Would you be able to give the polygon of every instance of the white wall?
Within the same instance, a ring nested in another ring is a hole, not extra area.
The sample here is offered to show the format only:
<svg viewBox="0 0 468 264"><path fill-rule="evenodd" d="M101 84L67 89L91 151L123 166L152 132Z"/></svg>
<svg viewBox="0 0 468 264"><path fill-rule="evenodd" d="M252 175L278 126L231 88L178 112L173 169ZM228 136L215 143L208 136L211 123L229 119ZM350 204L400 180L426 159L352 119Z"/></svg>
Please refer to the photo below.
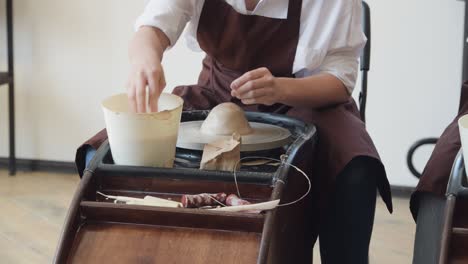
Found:
<svg viewBox="0 0 468 264"><path fill-rule="evenodd" d="M405 155L410 145L419 138L439 136L457 112L461 80L464 7L463 2L442 0L397 0L391 1L367 0L373 12L373 53L369 84L369 104L368 118L369 130L387 166L391 183L399 185L416 185L416 179L411 177L405 162ZM430 148L418 156L417 164L421 169L427 159Z"/></svg>
<svg viewBox="0 0 468 264"><path fill-rule="evenodd" d="M133 21L142 8L144 1L120 0L82 0L78 1L48 0L16 0L15 5L15 35L16 75L17 147L18 157L24 158L69 161L73 159L76 146L104 126L99 104L102 99L114 93L123 92L128 70L127 55L127 45L132 32ZM372 10L373 42L372 66L369 82L368 128L387 166L392 184L412 186L417 182L410 175L405 163L406 150L415 140L429 136L438 136L454 116L458 102L461 71L463 3L453 0L398 0L390 1L368 0ZM180 43L166 55L164 64L169 88L182 84L195 83L198 75L202 54L191 53ZM7 138L6 89L0 89L0 156L7 156ZM422 167L430 149L418 156L418 165ZM0 59L5 58L4 42L0 42ZM4 0L0 0L0 13L3 19ZM4 32L4 21L0 21L0 31Z"/></svg>

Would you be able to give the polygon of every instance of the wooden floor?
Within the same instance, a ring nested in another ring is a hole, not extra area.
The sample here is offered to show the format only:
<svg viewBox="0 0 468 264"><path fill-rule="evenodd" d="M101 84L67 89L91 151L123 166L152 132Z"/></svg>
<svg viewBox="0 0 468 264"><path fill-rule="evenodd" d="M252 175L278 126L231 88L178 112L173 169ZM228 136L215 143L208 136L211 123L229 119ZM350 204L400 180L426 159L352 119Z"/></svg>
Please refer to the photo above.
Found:
<svg viewBox="0 0 468 264"><path fill-rule="evenodd" d="M64 174L20 172L16 177L9 177L6 170L0 170L0 263L21 263L30 264L51 263L58 238L67 209L79 180L78 176ZM394 203L395 211L393 215L388 214L381 200L378 204L370 255L371 263L385 264L402 263L411 263L415 226L409 212L407 199L395 198ZM318 251L315 250L315 263L320 263Z"/></svg>

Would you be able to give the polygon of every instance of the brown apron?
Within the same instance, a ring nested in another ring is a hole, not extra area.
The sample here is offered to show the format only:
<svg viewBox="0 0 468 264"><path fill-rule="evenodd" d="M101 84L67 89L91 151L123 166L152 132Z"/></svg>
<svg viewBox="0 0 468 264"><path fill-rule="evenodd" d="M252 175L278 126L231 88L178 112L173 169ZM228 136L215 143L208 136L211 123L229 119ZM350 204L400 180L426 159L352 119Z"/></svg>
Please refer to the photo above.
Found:
<svg viewBox="0 0 468 264"><path fill-rule="evenodd" d="M416 220L419 206L419 195L422 193L431 193L442 197L445 196L447 185L450 175L452 166L456 156L461 147L460 135L458 125L458 119L462 116L468 113L468 80L463 84L462 89L458 114L450 125L446 129L438 140L433 152L423 172L415 191L412 195L410 203L410 208L414 218Z"/></svg>
<svg viewBox="0 0 468 264"><path fill-rule="evenodd" d="M210 109L223 102L234 102L249 111L257 111L284 114L316 125L319 138L315 153L308 153L304 169L312 175L312 179L318 193L314 196L319 200L320 208L324 208L333 188L335 178L351 160L359 156L367 156L375 159L380 165L380 173L376 175L379 191L389 211L392 211L390 187L385 172L373 143L365 128L354 100L350 99L347 103L321 109L303 108L290 107L278 104L272 106L256 105L244 105L230 94L230 86L231 82L246 72L261 67L266 67L277 77L294 77L292 71L299 37L302 1L298 0L289 0L288 15L287 19L278 19L259 16L240 14L224 1L220 0L206 0L201 14L197 36L200 47L208 54L203 62L203 68L197 85L176 87L173 93L182 97L185 101L184 110L199 110ZM100 143L100 138L94 138L86 143L95 147ZM82 147L77 155L83 160L84 155ZM77 164L83 168L84 161L78 160ZM320 211L317 215L323 215Z"/></svg>

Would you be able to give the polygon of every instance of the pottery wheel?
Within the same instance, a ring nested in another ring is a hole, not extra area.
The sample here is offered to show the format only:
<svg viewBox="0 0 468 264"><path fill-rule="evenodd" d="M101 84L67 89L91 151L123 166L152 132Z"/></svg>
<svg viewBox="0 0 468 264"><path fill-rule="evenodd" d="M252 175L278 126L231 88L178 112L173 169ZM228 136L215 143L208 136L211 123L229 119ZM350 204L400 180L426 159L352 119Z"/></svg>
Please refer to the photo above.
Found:
<svg viewBox="0 0 468 264"><path fill-rule="evenodd" d="M256 151L273 149L278 148L290 143L291 133L287 129L277 126L261 123L250 122L250 126L252 127L254 132L250 134L242 136L241 151ZM200 128L203 122L204 121L191 121L189 122L184 122L180 124L179 134L177 143L177 147L186 149L197 150L203 150L205 144L209 143L222 138L230 138L230 136L209 135L201 133Z"/></svg>

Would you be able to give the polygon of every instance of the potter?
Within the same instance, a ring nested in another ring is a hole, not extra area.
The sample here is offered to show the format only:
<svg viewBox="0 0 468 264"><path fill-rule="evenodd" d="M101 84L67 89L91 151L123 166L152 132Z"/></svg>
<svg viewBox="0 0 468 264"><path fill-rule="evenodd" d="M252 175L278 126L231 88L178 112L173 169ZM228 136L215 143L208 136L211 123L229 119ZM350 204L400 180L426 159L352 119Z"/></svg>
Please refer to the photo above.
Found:
<svg viewBox="0 0 468 264"><path fill-rule="evenodd" d="M362 30L362 2L358 0L248 0L244 1L224 0L151 0L135 25L136 32L129 48L131 68L127 90L128 100L136 114L154 111L156 101L166 85L162 59L166 50L175 45L185 28L188 46L195 51L204 51L206 55L197 84L177 86L172 92L184 99L184 110L210 110L223 103L229 102L237 105L245 111L255 111L286 115L317 126L318 138L317 147L307 146L296 163L311 177L314 189L304 201L310 209L304 214L313 215L310 221L310 229L305 231L300 242L311 253L298 257L302 261L294 263L311 263L312 248L319 235L323 263L368 263L368 252L374 217L377 189L388 208L392 212L390 187L383 165L351 94L355 86L359 63L359 55L367 42ZM215 130L205 124L205 134L200 132L201 123L191 123L193 133L184 134L185 128L180 131L178 146L193 149L202 149L203 138L212 138ZM248 145L248 137L263 129L250 123L253 132L242 135L241 151L271 148L271 140L260 145ZM87 146L98 147L106 135L103 131L85 144L76 157L85 156ZM223 134L232 129L233 124L225 121L215 122L224 127L217 132ZM147 89L150 103L148 107L145 103ZM246 128L245 124L235 129Z"/></svg>

